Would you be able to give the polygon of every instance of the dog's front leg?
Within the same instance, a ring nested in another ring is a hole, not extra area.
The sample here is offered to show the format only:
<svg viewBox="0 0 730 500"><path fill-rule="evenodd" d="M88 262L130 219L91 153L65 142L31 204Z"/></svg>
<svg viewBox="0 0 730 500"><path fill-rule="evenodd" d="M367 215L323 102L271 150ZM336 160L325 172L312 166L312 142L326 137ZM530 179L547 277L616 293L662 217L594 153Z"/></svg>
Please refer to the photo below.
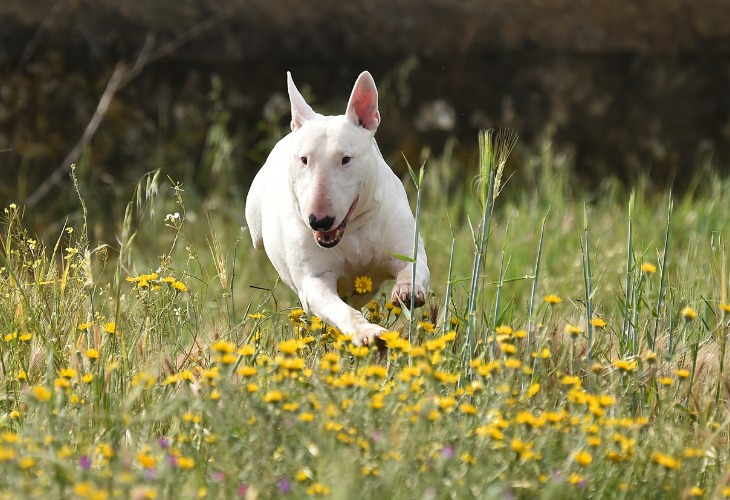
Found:
<svg viewBox="0 0 730 500"><path fill-rule="evenodd" d="M426 255L422 239L419 237L417 258L416 265L416 282L412 284L412 265L403 261L394 259L390 264L393 266L392 273L395 277L396 281L391 294L391 299L393 303L397 304L399 300L409 307L411 303L411 293L414 297L414 307L420 307L424 305L429 286L430 272L428 268Z"/></svg>
<svg viewBox="0 0 730 500"><path fill-rule="evenodd" d="M331 273L322 273L306 278L299 290L299 297L307 314L313 314L318 316L326 322L336 327L344 334L351 334L353 344L358 345L368 345L372 343L373 339L386 330L382 327L371 323L366 320L362 313L347 305L337 294L336 283L336 277Z"/></svg>

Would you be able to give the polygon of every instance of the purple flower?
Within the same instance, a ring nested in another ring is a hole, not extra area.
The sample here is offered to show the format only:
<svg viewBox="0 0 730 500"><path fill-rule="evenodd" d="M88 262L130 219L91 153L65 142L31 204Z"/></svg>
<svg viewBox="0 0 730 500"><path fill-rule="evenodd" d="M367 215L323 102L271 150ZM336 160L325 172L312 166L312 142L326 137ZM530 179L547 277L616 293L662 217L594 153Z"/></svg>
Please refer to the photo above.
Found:
<svg viewBox="0 0 730 500"><path fill-rule="evenodd" d="M82 455L79 459L79 465L82 470L89 470L91 466L91 461L88 455Z"/></svg>
<svg viewBox="0 0 730 500"><path fill-rule="evenodd" d="M222 481L225 477L225 473L222 471L216 471L213 475L213 479L217 482L218 482Z"/></svg>
<svg viewBox="0 0 730 500"><path fill-rule="evenodd" d="M248 488L247 484L243 483L239 486L238 491L238 496L241 497L245 497L247 492Z"/></svg>
<svg viewBox="0 0 730 500"><path fill-rule="evenodd" d="M290 481L285 478L281 478L277 481L277 485L279 489L279 491L283 494L287 494L291 493L292 489L292 485Z"/></svg>
<svg viewBox="0 0 730 500"><path fill-rule="evenodd" d="M158 444L161 448L165 449L169 447L169 440L165 437L162 437L158 438Z"/></svg>
<svg viewBox="0 0 730 500"><path fill-rule="evenodd" d="M454 457L455 453L454 449L451 445L447 445L442 448L440 453L440 457L444 459L450 459Z"/></svg>
<svg viewBox="0 0 730 500"><path fill-rule="evenodd" d="M167 454L167 460L169 465L173 468L177 467L177 458L175 455L171 454Z"/></svg>

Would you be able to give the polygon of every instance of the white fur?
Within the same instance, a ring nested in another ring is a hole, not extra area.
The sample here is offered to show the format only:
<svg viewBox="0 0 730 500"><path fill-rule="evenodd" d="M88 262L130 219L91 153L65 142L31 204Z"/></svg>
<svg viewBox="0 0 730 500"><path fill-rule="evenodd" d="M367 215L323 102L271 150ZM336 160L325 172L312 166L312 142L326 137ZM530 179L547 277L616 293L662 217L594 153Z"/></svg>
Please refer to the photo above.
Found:
<svg viewBox="0 0 730 500"><path fill-rule="evenodd" d="M419 238L415 287L411 284L412 265L393 256L392 254L413 255L415 223L403 185L384 160L373 136L380 122L375 84L369 72L363 72L356 81L345 115L325 116L315 113L300 94L287 72L288 88L292 109L291 133L278 142L252 183L246 203L246 218L255 249L264 249L282 279L297 293L306 312L318 316L352 338L355 345L368 344L385 329L369 323L359 311L348 305L339 297L353 294L355 277L366 275L373 279L373 292L365 297L354 296L353 305L362 308L386 279L396 279L391 296L395 303L400 299L408 306L412 289L417 304L422 305L428 292L429 272L423 241ZM344 233L339 242L334 230L344 221L351 210ZM331 222L331 226L311 229L311 218L317 223ZM326 249L320 244L336 245Z"/></svg>

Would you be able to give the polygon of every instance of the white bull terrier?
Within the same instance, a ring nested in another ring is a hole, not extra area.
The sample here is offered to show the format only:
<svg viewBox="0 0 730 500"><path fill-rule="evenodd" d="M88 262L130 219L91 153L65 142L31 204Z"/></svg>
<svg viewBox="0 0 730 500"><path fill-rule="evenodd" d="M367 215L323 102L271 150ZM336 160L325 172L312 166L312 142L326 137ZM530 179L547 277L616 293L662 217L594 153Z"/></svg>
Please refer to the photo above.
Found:
<svg viewBox="0 0 730 500"><path fill-rule="evenodd" d="M365 296L353 296L352 304L360 308L376 293L383 281L396 278L391 296L394 303L410 304L411 292L418 307L424 304L429 284L429 271L423 243L419 235L415 284L411 283L412 265L394 255L413 255L415 223L403 185L384 160L374 138L380 119L376 86L369 72L363 72L356 81L344 115L324 116L314 112L294 85L291 74L287 72L288 90L291 103L291 132L277 143L252 183L246 203L246 218L255 249L264 249L279 275L298 295L304 310L335 326L343 333L352 335L352 342L357 345L368 345L386 329L368 322L361 312L346 304L341 298L353 295L355 277L365 275L373 279L373 291Z"/></svg>

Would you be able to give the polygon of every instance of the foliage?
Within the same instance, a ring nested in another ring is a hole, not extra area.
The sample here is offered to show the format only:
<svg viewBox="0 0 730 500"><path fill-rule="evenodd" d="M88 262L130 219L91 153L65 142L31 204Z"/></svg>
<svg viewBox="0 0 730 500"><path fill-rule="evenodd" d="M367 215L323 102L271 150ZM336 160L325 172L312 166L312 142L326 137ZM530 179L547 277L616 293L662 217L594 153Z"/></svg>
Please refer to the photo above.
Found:
<svg viewBox="0 0 730 500"><path fill-rule="evenodd" d="M91 244L87 229L88 213L79 224L64 228L51 247L36 239L24 224L22 206L4 206L0 244L0 487L7 497L129 498L384 497L629 497L730 496L728 469L728 272L723 233L730 202L728 182L713 178L705 191L671 202L643 191L628 196L610 186L590 199L574 191L560 164L544 151L531 157L524 191L504 177L487 232L469 220L486 220L467 183L453 184L450 193L442 190L451 160L446 156L429 160L418 187L422 192L420 219L435 288L426 308L413 316L381 295L364 309L370 319L390 329L382 338L386 349L352 347L347 336L296 308L293 295L279 286L265 256L253 253L247 235L235 229L241 201L207 216L207 235L198 204L187 206L184 188L176 183L165 189L155 172L144 178L127 210L116 245ZM357 290L368 291L368 278L360 277Z"/></svg>

